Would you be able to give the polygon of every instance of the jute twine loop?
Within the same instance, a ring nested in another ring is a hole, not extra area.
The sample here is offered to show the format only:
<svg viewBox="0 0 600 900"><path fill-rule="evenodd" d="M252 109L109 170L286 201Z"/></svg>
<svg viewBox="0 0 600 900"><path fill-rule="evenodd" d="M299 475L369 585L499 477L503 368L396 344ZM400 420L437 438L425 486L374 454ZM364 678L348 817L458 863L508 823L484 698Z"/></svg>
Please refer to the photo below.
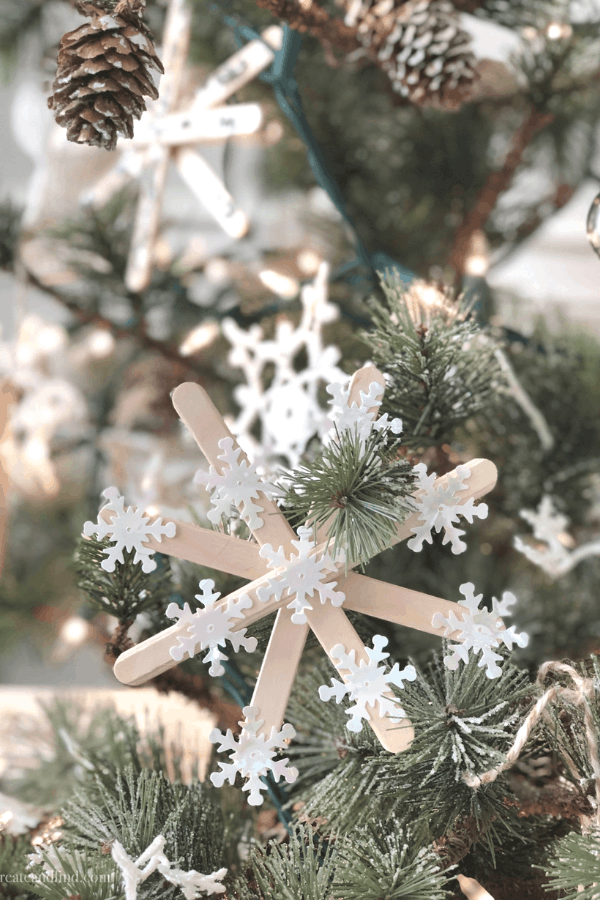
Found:
<svg viewBox="0 0 600 900"><path fill-rule="evenodd" d="M594 687L592 679L582 677L576 669L568 664L555 661L550 661L543 664L539 669L536 683L542 687L549 674L569 676L574 685L574 689L555 684L546 689L530 711L517 732L514 742L507 754L504 762L478 776L468 772L463 773L464 782L475 790L482 785L492 783L501 774L515 764L535 727L546 712L548 705L559 696L577 706L583 706L583 712L589 758L595 782L596 804L596 819L600 825L600 761L598 753L598 745L591 704L590 700L594 693Z"/></svg>

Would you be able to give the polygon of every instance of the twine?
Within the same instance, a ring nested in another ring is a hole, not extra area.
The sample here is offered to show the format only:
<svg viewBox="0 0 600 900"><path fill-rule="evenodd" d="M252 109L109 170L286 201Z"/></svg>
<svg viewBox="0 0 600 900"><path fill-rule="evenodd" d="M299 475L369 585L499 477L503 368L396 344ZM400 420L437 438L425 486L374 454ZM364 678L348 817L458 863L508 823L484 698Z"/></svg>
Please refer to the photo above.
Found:
<svg viewBox="0 0 600 900"><path fill-rule="evenodd" d="M482 785L492 783L501 774L515 764L530 736L540 720L546 713L548 705L557 697L562 697L577 706L583 706L583 711L589 758L595 783L596 803L596 820L600 825L600 761L598 753L598 745L590 699L594 692L593 680L583 678L575 668L567 664L554 661L550 661L543 664L538 671L537 684L542 686L550 673L567 675L574 682L575 689L553 685L545 691L528 714L517 733L513 744L502 763L479 776L466 772L462 774L466 784L476 790ZM574 764L567 754L567 760L572 771L576 772Z"/></svg>

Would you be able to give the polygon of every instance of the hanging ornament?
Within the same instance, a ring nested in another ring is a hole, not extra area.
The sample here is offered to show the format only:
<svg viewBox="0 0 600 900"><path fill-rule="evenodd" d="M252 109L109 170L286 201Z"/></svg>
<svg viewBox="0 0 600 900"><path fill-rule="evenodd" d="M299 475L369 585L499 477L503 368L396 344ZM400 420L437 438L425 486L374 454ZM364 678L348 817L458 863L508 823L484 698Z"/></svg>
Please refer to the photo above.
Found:
<svg viewBox="0 0 600 900"><path fill-rule="evenodd" d="M594 252L600 257L600 192L593 200L588 213L587 222L587 236Z"/></svg>

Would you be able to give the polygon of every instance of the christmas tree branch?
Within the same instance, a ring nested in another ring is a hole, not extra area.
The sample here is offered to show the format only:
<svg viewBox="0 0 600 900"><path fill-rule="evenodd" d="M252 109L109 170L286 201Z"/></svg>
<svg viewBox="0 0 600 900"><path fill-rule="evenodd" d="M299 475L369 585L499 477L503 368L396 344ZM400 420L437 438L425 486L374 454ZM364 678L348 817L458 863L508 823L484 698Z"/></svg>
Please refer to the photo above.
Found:
<svg viewBox="0 0 600 900"><path fill-rule="evenodd" d="M150 337L139 317L135 327L129 328L120 326L100 314L86 310L80 307L77 302L67 297L51 285L44 282L31 270L21 265L20 272L28 284L49 295L57 302L68 310L83 325L93 325L108 330L117 339L132 339L145 348L154 351L164 358L176 363L198 376L210 374L210 369L195 362L188 357L182 355L177 347L167 342Z"/></svg>
<svg viewBox="0 0 600 900"><path fill-rule="evenodd" d="M301 33L309 33L320 40L323 45L329 49L335 48L345 55L362 47L355 29L345 25L342 19L332 18L323 7L313 0L256 0L257 6L266 9L279 19L283 20L294 30Z"/></svg>
<svg viewBox="0 0 600 900"><path fill-rule="evenodd" d="M552 120L552 115L532 107L513 136L512 142L501 169L489 174L485 183L479 192L472 208L467 214L455 235L453 246L448 261L448 266L453 269L459 282L462 277L472 236L475 232L483 229L494 209L500 197L510 186L517 170L522 161L524 153L535 135Z"/></svg>

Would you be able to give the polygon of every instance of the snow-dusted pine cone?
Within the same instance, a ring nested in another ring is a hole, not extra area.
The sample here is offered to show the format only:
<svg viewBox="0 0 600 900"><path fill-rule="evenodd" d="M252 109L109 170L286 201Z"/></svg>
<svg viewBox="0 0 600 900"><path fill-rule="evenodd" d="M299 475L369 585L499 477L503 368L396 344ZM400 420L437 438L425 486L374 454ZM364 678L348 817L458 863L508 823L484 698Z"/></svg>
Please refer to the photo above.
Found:
<svg viewBox="0 0 600 900"><path fill-rule="evenodd" d="M457 107L467 97L476 74L474 56L471 50L471 36L462 28L456 11L450 0L347 0L345 23L352 27L357 27L360 40L388 73L394 87L401 95L420 105L432 105L450 108Z"/></svg>
<svg viewBox="0 0 600 900"><path fill-rule="evenodd" d="M55 112L56 121L67 129L68 140L111 149L115 148L118 134L133 138L133 117L139 119L146 108L145 97L158 98L158 92L150 74L150 68L163 72L162 64L156 55L151 33L141 18L146 0L119 0L111 13L102 7L102 3L95 4L81 0L76 5L85 14L91 16L91 21L64 35L60 44L57 75L52 87L53 93L47 103Z"/></svg>

